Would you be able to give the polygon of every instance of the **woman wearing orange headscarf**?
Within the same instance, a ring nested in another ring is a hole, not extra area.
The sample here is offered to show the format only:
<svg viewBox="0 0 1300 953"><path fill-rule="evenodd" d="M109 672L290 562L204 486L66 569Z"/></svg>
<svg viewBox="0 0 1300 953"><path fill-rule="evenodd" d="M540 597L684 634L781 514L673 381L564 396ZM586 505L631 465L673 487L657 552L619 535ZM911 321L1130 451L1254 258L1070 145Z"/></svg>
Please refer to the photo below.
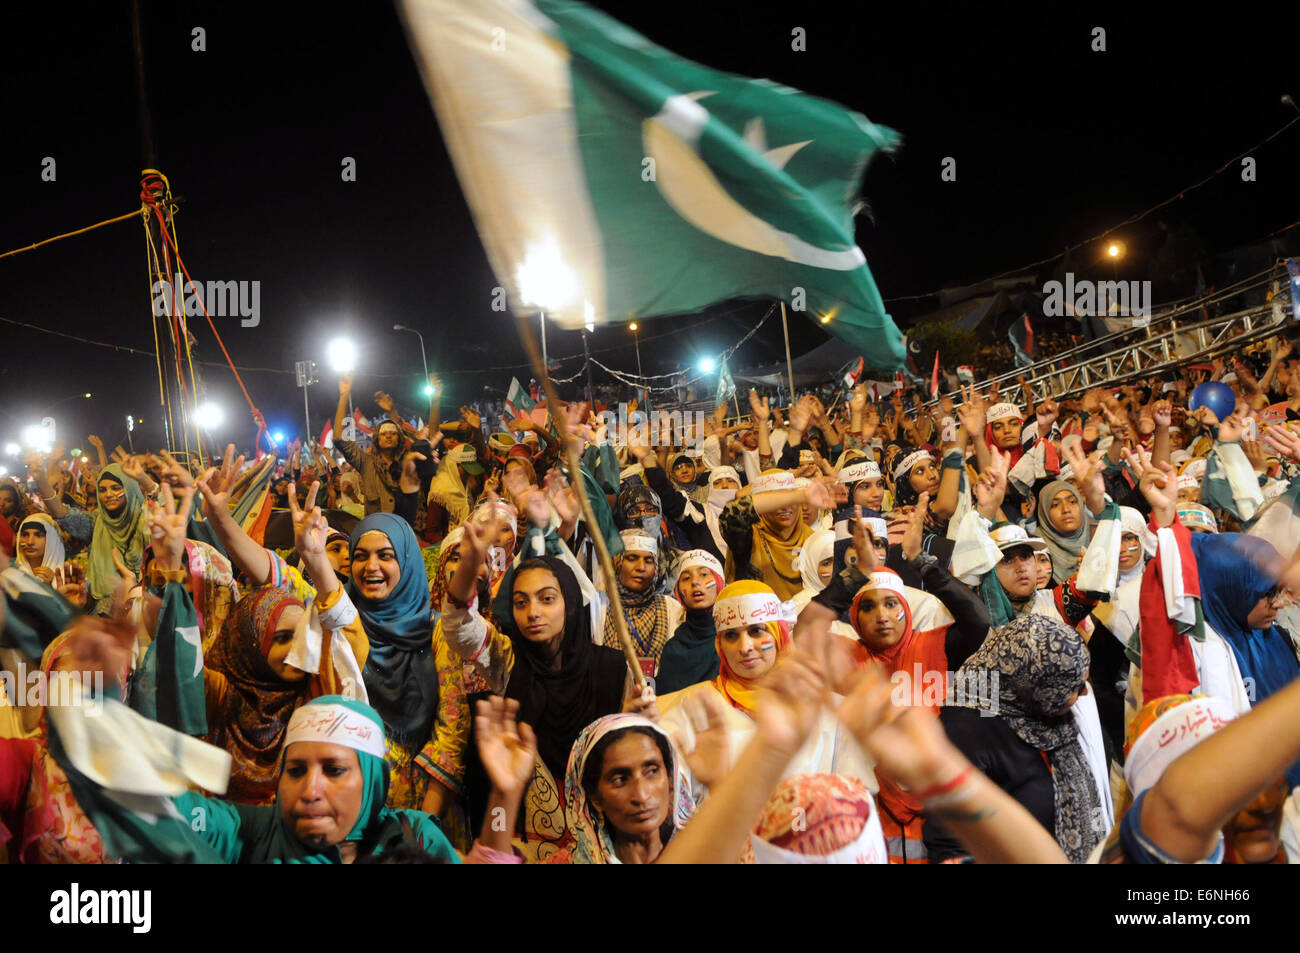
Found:
<svg viewBox="0 0 1300 953"><path fill-rule="evenodd" d="M983 642L990 625L988 611L981 600L920 548L928 496L923 495L901 543L902 555L917 572L926 591L906 587L898 573L879 565L879 556L863 531L855 531L854 546L859 561L835 577L812 601L841 615L845 610L858 639L854 654L860 664L879 664L895 686L897 703L939 711L948 689L948 673L956 670ZM925 862L926 853L922 837L924 818L921 801L877 772L880 787L878 799L891 863Z"/></svg>
<svg viewBox="0 0 1300 953"><path fill-rule="evenodd" d="M774 668L778 659L792 648L793 605L781 601L769 586L757 581L744 580L727 585L712 607L717 634L715 645L720 661L717 677L658 699L662 725L685 754L694 750L696 727L709 716L722 718L728 729L732 765L754 734L758 689L764 677ZM831 773L856 778L874 791L877 786L867 758L830 709L825 709L813 735L788 767L785 776L814 773Z"/></svg>

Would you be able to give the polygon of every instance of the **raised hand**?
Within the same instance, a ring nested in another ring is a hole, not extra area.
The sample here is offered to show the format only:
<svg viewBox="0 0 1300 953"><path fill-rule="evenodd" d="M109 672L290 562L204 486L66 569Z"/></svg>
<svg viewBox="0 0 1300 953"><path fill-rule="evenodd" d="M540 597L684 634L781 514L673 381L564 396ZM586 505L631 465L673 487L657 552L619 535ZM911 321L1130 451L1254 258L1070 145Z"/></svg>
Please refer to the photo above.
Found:
<svg viewBox="0 0 1300 953"><path fill-rule="evenodd" d="M346 374L339 377L338 384L339 394L341 399L345 399L349 397L352 390L354 374Z"/></svg>
<svg viewBox="0 0 1300 953"><path fill-rule="evenodd" d="M316 502L320 484L317 480L311 484L302 508L298 506L296 484L290 484L288 495L289 508L294 529L295 547L304 561L319 561L325 559L325 548L329 526Z"/></svg>
<svg viewBox="0 0 1300 953"><path fill-rule="evenodd" d="M901 543L902 554L905 559L910 560L914 559L920 554L924 535L924 526L931 495L927 492L922 492L919 497L916 505L908 518L907 528L903 535Z"/></svg>
<svg viewBox="0 0 1300 953"><path fill-rule="evenodd" d="M103 449L103 444L101 438L96 435L92 434L88 435L87 439L91 446L95 447L98 451Z"/></svg>
<svg viewBox="0 0 1300 953"><path fill-rule="evenodd" d="M862 516L862 511L860 506L855 505L851 529L851 545L857 558L857 569L865 574L870 574L884 562L885 554L877 551L872 540L866 524Z"/></svg>
<svg viewBox="0 0 1300 953"><path fill-rule="evenodd" d="M694 742L689 751L683 751L683 755L694 777L706 787L712 787L726 775L731 767L731 748L726 705L719 692L691 692L681 702L683 714L690 720Z"/></svg>
<svg viewBox="0 0 1300 953"><path fill-rule="evenodd" d="M189 469L178 461L166 450L162 450L158 456L150 454L148 458L150 462L155 464L162 472L163 477L174 486L190 487L194 485L195 481Z"/></svg>
<svg viewBox="0 0 1300 953"><path fill-rule="evenodd" d="M1159 428L1168 429L1172 423L1172 406L1170 402L1164 399L1155 402L1151 408L1152 418L1155 424Z"/></svg>
<svg viewBox="0 0 1300 953"><path fill-rule="evenodd" d="M539 489L529 486L520 495L516 500L521 513L531 525L535 526L545 531L549 525L550 519L550 507L546 494ZM495 539L496 528L495 524L492 531Z"/></svg>
<svg viewBox="0 0 1300 953"><path fill-rule="evenodd" d="M835 482L831 482L824 478L813 478L813 482L804 488L804 499L807 504L819 509L833 509L836 503L847 501L847 485Z"/></svg>
<svg viewBox="0 0 1300 953"><path fill-rule="evenodd" d="M410 493L417 492L420 488L420 477L416 469L416 462L428 460L425 454L413 451L409 451L403 456L401 474L399 482L400 489L404 493Z"/></svg>
<svg viewBox="0 0 1300 953"><path fill-rule="evenodd" d="M977 508L981 515L996 522L998 512L1005 498L1010 465L1010 454L1001 451L995 447L989 447L990 459L988 466L975 482L972 488L976 501Z"/></svg>
<svg viewBox="0 0 1300 953"><path fill-rule="evenodd" d="M229 506L233 488L237 480L237 476L244 464L246 458L242 455L232 461L235 448L233 442L227 445L221 466L209 468L196 484L205 504L205 512L210 519L218 519L229 515Z"/></svg>
<svg viewBox="0 0 1300 953"><path fill-rule="evenodd" d="M771 747L792 756L797 752L816 723L822 707L830 697L821 663L809 657L798 648L781 658L773 669L762 679L755 718L758 732Z"/></svg>
<svg viewBox="0 0 1300 953"><path fill-rule="evenodd" d="M478 702L475 723L476 742L481 761L495 790L518 797L528 785L533 775L537 759L537 742L534 732L528 724L517 720L519 701L494 695Z"/></svg>
<svg viewBox="0 0 1300 953"><path fill-rule="evenodd" d="M983 439L986 430L985 409L983 400L977 397L973 385L962 385L961 390L962 404L954 409L962 426L970 437L974 439Z"/></svg>
<svg viewBox="0 0 1300 953"><path fill-rule="evenodd" d="M1041 439L1046 439L1050 433L1053 425L1059 417L1059 406L1055 400L1048 398L1038 405L1035 412L1038 425L1038 434Z"/></svg>
<svg viewBox="0 0 1300 953"><path fill-rule="evenodd" d="M1101 451L1095 451L1090 456L1085 454L1078 442L1071 440L1062 443L1062 452L1072 469L1072 480L1079 488L1090 511L1095 515L1099 514L1105 506L1105 486Z"/></svg>
<svg viewBox="0 0 1300 953"><path fill-rule="evenodd" d="M1259 442L1248 440L1241 440L1241 446L1243 451L1256 473L1266 473L1268 469L1267 457Z"/></svg>
<svg viewBox="0 0 1300 953"><path fill-rule="evenodd" d="M1140 449L1136 455L1141 471L1139 489L1150 505L1158 526L1164 527L1172 525L1177 515L1177 475L1172 465L1165 461L1161 461L1158 466L1151 463L1150 454Z"/></svg>
<svg viewBox="0 0 1300 953"><path fill-rule="evenodd" d="M496 523L482 524L475 520L468 520L463 524L464 530L461 545L461 559L447 584L447 594L461 604L468 604L475 595L475 586L480 570L485 564L488 551L497 533Z"/></svg>
<svg viewBox="0 0 1300 953"><path fill-rule="evenodd" d="M479 429L481 426L481 416L475 411L467 406L461 406L460 413L462 418L472 429Z"/></svg>
<svg viewBox="0 0 1300 953"><path fill-rule="evenodd" d="M547 472L544 480L547 497L561 519L562 525L569 526L577 520L580 511L580 507L575 488L571 486L560 471L555 467Z"/></svg>
<svg viewBox="0 0 1300 953"><path fill-rule="evenodd" d="M161 506L149 517L148 525L155 562L161 570L174 570L182 567L185 542L195 489L188 487L181 489L179 504L169 483L163 483L161 490Z"/></svg>
<svg viewBox="0 0 1300 953"><path fill-rule="evenodd" d="M1300 434L1292 430L1284 424L1263 424L1261 428L1261 441L1284 457L1300 460Z"/></svg>
<svg viewBox="0 0 1300 953"><path fill-rule="evenodd" d="M816 411L816 407L810 395L805 395L790 409L789 420L789 428L800 433L806 433Z"/></svg>
<svg viewBox="0 0 1300 953"><path fill-rule="evenodd" d="M378 406L387 413L392 413L394 409L393 401L390 395L382 391L375 391L373 398Z"/></svg>
<svg viewBox="0 0 1300 953"><path fill-rule="evenodd" d="M88 599L88 590L85 571L81 565L72 561L67 561L55 571L53 584L57 591L76 607L80 609L85 609Z"/></svg>
<svg viewBox="0 0 1300 953"><path fill-rule="evenodd" d="M867 395L865 385L859 384L853 388L849 400L849 408L851 413L861 415L865 409L867 404Z"/></svg>
<svg viewBox="0 0 1300 953"><path fill-rule="evenodd" d="M769 398L765 397L760 399L756 389L751 388L748 395L749 404L751 411L751 415L755 421L765 423L770 420L771 414Z"/></svg>
<svg viewBox="0 0 1300 953"><path fill-rule="evenodd" d="M898 707L892 703L894 686L875 662L857 674L857 682L837 710L837 716L863 748L889 776L915 792L946 783L968 767L964 756L949 741L938 719L922 709Z"/></svg>

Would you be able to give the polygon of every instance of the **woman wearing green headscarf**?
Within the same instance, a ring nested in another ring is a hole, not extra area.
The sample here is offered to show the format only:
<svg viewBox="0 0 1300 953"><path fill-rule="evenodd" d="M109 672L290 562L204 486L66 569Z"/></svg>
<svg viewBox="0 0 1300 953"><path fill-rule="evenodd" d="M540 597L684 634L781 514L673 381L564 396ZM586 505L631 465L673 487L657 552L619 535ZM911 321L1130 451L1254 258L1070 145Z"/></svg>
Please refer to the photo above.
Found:
<svg viewBox="0 0 1300 953"><path fill-rule="evenodd" d="M183 817L203 816L205 822L197 833L227 863L351 863L403 845L421 850L436 862L459 863L459 858L434 818L417 810L390 810L385 806L391 774L385 757L386 741L382 720L371 706L342 696L322 696L299 708L290 719L283 751L276 804L254 808L189 793L174 800Z"/></svg>
<svg viewBox="0 0 1300 953"><path fill-rule="evenodd" d="M120 578L113 554L133 573L139 575L143 552L148 543L145 497L138 480L125 472L121 465L114 463L102 469L96 484L97 509L93 512L67 507L54 495L43 472L38 477L38 488L42 495L49 512L70 536L90 543L88 551L87 580L94 614L104 614Z"/></svg>

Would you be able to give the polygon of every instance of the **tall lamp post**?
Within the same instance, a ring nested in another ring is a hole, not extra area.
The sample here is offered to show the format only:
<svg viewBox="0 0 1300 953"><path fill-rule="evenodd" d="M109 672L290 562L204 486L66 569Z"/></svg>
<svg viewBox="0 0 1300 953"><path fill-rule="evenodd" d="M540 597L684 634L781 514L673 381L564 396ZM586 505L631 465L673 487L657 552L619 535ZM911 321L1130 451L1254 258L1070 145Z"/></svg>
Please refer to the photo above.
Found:
<svg viewBox="0 0 1300 953"><path fill-rule="evenodd" d="M304 395L304 420L305 426L304 439L310 439L311 433L308 393L308 387L312 384L317 383L319 379L316 375L317 367L316 363L312 361L300 361L295 364L297 386L302 387Z"/></svg>
<svg viewBox="0 0 1300 953"><path fill-rule="evenodd" d="M420 342L421 353L425 384L423 390L426 396L431 396L431 385L429 382L429 375L425 350L422 334L418 330L399 324L395 324L392 328L396 331L405 331L416 334Z"/></svg>
<svg viewBox="0 0 1300 953"><path fill-rule="evenodd" d="M628 324L629 331L633 334L637 361L638 377L642 378L643 401L647 414L650 409L649 405L648 388L644 386L644 376L642 370L642 365L639 347L638 323L634 321Z"/></svg>

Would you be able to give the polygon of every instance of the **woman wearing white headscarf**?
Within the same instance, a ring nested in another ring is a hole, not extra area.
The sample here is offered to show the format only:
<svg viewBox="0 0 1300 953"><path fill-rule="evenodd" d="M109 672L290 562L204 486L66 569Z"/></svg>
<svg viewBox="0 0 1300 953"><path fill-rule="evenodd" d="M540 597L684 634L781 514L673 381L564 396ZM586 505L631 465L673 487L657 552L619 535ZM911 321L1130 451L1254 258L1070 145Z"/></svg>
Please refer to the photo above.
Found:
<svg viewBox="0 0 1300 953"><path fill-rule="evenodd" d="M26 517L20 525L16 542L16 562L19 569L48 583L53 583L55 570L62 566L65 560L65 547L56 522L46 513L35 513ZM37 572L38 568L49 572Z"/></svg>

